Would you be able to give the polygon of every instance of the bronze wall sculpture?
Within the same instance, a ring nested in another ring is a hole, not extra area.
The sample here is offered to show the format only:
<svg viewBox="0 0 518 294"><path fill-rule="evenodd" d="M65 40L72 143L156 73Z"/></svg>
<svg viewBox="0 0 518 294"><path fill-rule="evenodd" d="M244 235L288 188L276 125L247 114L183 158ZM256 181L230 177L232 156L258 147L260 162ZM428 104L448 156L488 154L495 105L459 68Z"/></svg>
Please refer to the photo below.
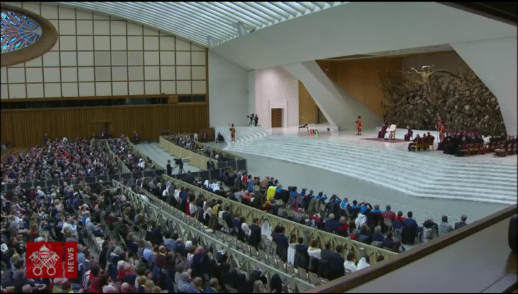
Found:
<svg viewBox="0 0 518 294"><path fill-rule="evenodd" d="M384 96L382 104L384 122L397 125L403 128L407 126L413 129L426 130L434 130L439 120L444 120L447 131L466 130L479 131L483 134L492 135L506 135L505 127L497 99L472 70L456 73L443 70L434 70L433 67L424 66L421 71L414 70L407 72L388 72L380 74Z"/></svg>

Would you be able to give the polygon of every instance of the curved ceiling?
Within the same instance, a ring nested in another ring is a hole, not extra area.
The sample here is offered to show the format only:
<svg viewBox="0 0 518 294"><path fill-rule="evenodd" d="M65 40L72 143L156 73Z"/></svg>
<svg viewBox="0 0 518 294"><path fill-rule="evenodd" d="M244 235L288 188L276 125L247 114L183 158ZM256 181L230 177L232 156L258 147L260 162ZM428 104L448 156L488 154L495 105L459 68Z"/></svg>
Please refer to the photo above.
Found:
<svg viewBox="0 0 518 294"><path fill-rule="evenodd" d="M56 2L61 5L95 11L135 21L173 34L190 40L207 47L212 47L250 32L267 27L288 20L337 6L345 2Z"/></svg>

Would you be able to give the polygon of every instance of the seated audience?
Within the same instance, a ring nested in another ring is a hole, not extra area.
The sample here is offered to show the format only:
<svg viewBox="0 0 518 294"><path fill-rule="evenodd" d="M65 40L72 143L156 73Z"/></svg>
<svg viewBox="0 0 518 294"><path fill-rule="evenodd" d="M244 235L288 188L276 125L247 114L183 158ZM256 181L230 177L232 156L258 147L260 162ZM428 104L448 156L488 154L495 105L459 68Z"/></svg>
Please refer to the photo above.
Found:
<svg viewBox="0 0 518 294"><path fill-rule="evenodd" d="M344 268L346 273L352 273L357 271L358 270L355 264L354 260L354 254L351 252L349 252L348 256L347 254L347 259L344 263Z"/></svg>
<svg viewBox="0 0 518 294"><path fill-rule="evenodd" d="M466 220L467 220L467 216L466 215L462 215L461 218L461 222L459 222L455 223L455 230L467 225Z"/></svg>
<svg viewBox="0 0 518 294"><path fill-rule="evenodd" d="M340 226L340 221L337 219L336 219L334 214L330 214L328 219L325 223L325 229L331 232L337 232L338 228L339 224Z"/></svg>
<svg viewBox="0 0 518 294"><path fill-rule="evenodd" d="M373 240L372 235L370 232L369 226L366 224L361 225L360 234L358 237L357 241L367 244L371 244Z"/></svg>
<svg viewBox="0 0 518 294"><path fill-rule="evenodd" d="M403 244L413 244L418 232L418 226L417 222L413 219L412 218L413 214L410 210L407 214L407 218L404 220L403 225L403 229L401 235L401 240Z"/></svg>
<svg viewBox="0 0 518 294"><path fill-rule="evenodd" d="M447 216L442 216L442 221L440 225L439 226L439 230L438 228L439 233L439 237L452 231L454 231L453 230L452 226L448 223L448 219Z"/></svg>
<svg viewBox="0 0 518 294"><path fill-rule="evenodd" d="M430 220L426 220L423 224L423 228L425 228L431 230L429 234L431 234L428 236L424 236L428 239L433 239L433 236L438 236L438 227L437 223L434 222L433 219L428 219Z"/></svg>
<svg viewBox="0 0 518 294"><path fill-rule="evenodd" d="M394 238L393 233L389 231L387 234L387 235L382 242L381 247L387 249L392 249L394 246Z"/></svg>
<svg viewBox="0 0 518 294"><path fill-rule="evenodd" d="M408 130L404 137L404 141L408 141L412 140L413 132L411 128L407 126L407 130Z"/></svg>

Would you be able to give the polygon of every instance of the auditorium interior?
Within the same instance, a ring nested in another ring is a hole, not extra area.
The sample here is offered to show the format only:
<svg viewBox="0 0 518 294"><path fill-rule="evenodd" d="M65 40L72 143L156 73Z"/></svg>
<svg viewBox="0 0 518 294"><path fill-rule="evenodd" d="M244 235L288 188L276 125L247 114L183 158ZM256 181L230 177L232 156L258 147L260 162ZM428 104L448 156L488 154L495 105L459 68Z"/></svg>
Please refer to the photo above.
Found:
<svg viewBox="0 0 518 294"><path fill-rule="evenodd" d="M33 292L215 293L442 292L517 293L517 153L518 131L517 100L517 6L510 2L20 2L1 1L1 101L2 293ZM25 242L66 242L78 242L77 277L44 277L31 272Z"/></svg>

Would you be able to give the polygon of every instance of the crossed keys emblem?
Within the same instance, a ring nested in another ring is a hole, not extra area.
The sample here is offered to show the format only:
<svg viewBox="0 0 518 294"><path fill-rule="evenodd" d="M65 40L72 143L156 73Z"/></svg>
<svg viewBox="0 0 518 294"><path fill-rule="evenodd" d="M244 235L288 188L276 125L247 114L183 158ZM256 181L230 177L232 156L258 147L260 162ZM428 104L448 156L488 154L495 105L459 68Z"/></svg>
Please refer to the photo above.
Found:
<svg viewBox="0 0 518 294"><path fill-rule="evenodd" d="M33 252L31 256L29 257L33 262L35 266L33 270L34 275L39 276L42 274L43 270L42 268L45 267L48 275L52 276L56 273L55 264L60 258L55 252L51 251L44 245L37 251Z"/></svg>

